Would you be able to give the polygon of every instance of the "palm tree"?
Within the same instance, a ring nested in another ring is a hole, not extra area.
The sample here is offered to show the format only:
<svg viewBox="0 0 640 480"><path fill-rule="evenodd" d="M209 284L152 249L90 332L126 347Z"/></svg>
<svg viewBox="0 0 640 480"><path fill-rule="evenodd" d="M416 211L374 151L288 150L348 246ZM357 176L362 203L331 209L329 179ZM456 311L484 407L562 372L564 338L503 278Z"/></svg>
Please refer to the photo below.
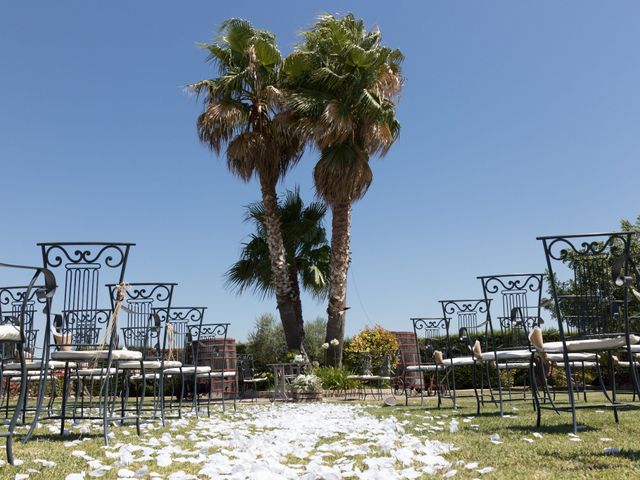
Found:
<svg viewBox="0 0 640 480"><path fill-rule="evenodd" d="M283 237L291 281L299 299L300 286L317 298L326 298L328 283L330 248L327 241L323 220L327 209L321 202L314 202L305 207L298 189L287 192L279 207ZM263 202L248 205L245 221L255 224L256 231L243 246L240 259L230 267L226 274L228 286L241 294L249 290L263 297L271 296L275 292L265 228L265 214ZM300 300L295 310L302 315L302 308Z"/></svg>
<svg viewBox="0 0 640 480"><path fill-rule="evenodd" d="M276 184L300 158L303 148L302 142L288 126L287 113L282 107L284 98L278 86L282 61L273 33L254 28L247 20L234 18L225 21L220 28L220 36L213 43L201 45L209 52L209 60L219 69L217 77L188 85L199 97L204 95L204 109L196 121L199 139L217 154L226 146L227 166L231 172L247 182L255 176L259 181L264 209L264 226L276 299L288 346L291 350L301 346L301 329L295 309L299 301L298 294L291 282L281 230L276 191Z"/></svg>
<svg viewBox="0 0 640 480"><path fill-rule="evenodd" d="M379 30L367 31L363 22L349 14L340 18L329 15L321 16L310 30L303 33L304 41L286 58L284 66L285 82L290 93L290 108L297 118L297 129L319 149L320 156L313 173L317 194L331 207L332 215L331 262L329 279L327 341L337 338L340 343L327 351L327 362L341 364L342 358L348 270L350 261L350 228L352 203L363 197L372 181L373 174L369 164L370 157L376 155L384 156L399 135L400 126L396 118L396 105L403 82L400 68L404 57L399 50L392 50L381 45L381 34Z"/></svg>

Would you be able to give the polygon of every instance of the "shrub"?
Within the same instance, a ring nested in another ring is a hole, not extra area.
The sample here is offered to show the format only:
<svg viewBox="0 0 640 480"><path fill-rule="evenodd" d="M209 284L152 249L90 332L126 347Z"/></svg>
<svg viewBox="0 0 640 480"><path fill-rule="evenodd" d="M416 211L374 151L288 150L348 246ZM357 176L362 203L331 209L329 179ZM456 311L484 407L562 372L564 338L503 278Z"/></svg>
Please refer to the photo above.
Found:
<svg viewBox="0 0 640 480"><path fill-rule="evenodd" d="M390 357L394 366L397 363L396 354L399 348L399 344L397 339L394 334L380 326L377 325L372 328L367 327L354 337L345 348L345 353L348 358L347 363L357 367L362 371L363 363L363 353L368 353L371 357L371 370L379 373L387 358Z"/></svg>
<svg viewBox="0 0 640 480"><path fill-rule="evenodd" d="M338 391L355 389L358 385L359 382L346 378L353 373L339 368L331 367L322 367L314 369L314 374L319 377L322 384L323 389L327 390Z"/></svg>

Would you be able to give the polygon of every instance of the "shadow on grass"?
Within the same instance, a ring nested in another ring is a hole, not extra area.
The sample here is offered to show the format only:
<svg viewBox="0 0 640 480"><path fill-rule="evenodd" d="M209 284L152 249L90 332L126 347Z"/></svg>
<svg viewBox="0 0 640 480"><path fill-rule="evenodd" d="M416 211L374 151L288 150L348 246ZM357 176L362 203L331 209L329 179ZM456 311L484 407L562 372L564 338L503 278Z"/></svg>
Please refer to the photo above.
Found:
<svg viewBox="0 0 640 480"><path fill-rule="evenodd" d="M35 441L46 441L65 442L69 442L77 440L82 440L86 438L91 439L102 439L104 434L100 433L89 433L85 434L77 433L71 433L67 435L61 435L58 433L37 433L36 431L27 443L28 444ZM26 434L19 437L20 442Z"/></svg>

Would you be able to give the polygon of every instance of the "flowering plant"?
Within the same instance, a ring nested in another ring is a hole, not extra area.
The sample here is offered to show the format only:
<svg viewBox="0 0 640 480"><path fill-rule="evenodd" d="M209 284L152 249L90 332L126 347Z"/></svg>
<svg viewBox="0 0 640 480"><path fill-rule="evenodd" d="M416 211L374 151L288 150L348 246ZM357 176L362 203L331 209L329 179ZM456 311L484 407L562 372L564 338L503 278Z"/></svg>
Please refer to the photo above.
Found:
<svg viewBox="0 0 640 480"><path fill-rule="evenodd" d="M340 343L338 339L335 338L333 339L329 342L333 347L334 345L334 347L339 345L339 343Z"/></svg>
<svg viewBox="0 0 640 480"><path fill-rule="evenodd" d="M321 347L324 350L328 350L329 348L329 343L326 342L322 344Z"/></svg>
<svg viewBox="0 0 640 480"><path fill-rule="evenodd" d="M298 354L294 356L293 361L295 363L304 363L305 361L304 356L300 354Z"/></svg>
<svg viewBox="0 0 640 480"><path fill-rule="evenodd" d="M322 391L322 383L320 378L315 375L299 375L292 381L291 387L294 392L301 392L316 393Z"/></svg>

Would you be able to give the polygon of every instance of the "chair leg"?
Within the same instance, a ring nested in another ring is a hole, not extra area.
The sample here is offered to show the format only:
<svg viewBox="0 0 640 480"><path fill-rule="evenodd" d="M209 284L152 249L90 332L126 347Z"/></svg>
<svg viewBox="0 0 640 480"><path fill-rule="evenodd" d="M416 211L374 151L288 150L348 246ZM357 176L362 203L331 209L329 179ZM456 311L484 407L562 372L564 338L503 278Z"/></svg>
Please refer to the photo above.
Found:
<svg viewBox="0 0 640 480"><path fill-rule="evenodd" d="M47 372L49 372L49 346L47 341L45 344L43 351L43 357L45 360L45 364L40 377L38 396L36 404L34 418L32 424L27 433L22 439L23 443L26 443L32 436L38 423L39 417L43 403L46 384Z"/></svg>

